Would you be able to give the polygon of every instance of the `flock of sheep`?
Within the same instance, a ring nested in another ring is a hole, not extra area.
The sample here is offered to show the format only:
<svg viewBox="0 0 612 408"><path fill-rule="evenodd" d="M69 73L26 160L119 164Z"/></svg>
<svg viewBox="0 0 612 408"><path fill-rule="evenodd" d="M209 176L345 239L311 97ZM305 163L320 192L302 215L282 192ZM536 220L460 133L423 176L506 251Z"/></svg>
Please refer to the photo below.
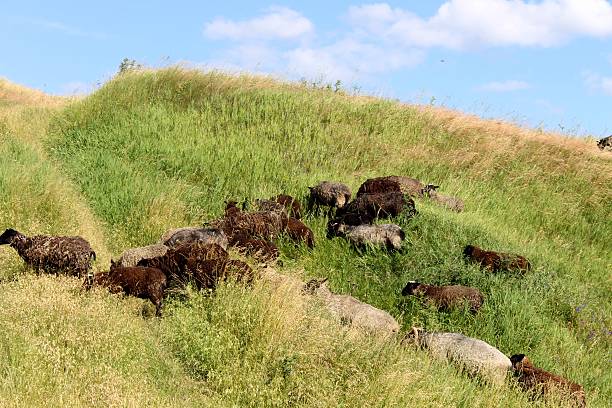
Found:
<svg viewBox="0 0 612 408"><path fill-rule="evenodd" d="M248 285L258 276L271 282L294 279L267 268L257 273L247 263L230 257L228 247L262 262L274 261L281 254L273 241L283 235L300 245L315 248L313 231L302 220L302 206L293 197L282 194L267 200L255 200L255 211L248 211L246 202L239 208L236 201L228 201L222 218L206 223L203 227L189 227L170 230L156 244L126 250L107 272L91 273L91 264L95 259L95 253L87 241L80 237L27 236L8 228L0 237L0 245L7 244L14 248L25 262L36 270L48 272L62 272L84 278L84 289L102 285L114 293L123 293L149 300L155 305L157 315L161 316L164 296L170 291L192 283L196 288L213 290L220 281L230 278ZM437 193L437 186L404 176L389 176L365 180L353 199L350 188L341 183L325 181L310 188L307 211L315 216L326 208L327 224L327 238L343 237L357 247L380 246L392 251L401 249L405 234L397 224L375 224L376 220L396 217L401 214L409 218L417 214L414 198L428 199L453 211L462 211L465 205L460 199ZM584 391L580 385L536 367L522 354L507 357L494 347L482 341L456 333L430 333L414 328L401 339L403 344L412 344L428 349L431 356L454 362L467 372L494 383L504 383L509 370L513 371L520 385L530 392L546 394L555 389L582 407L586 405ZM330 312L344 323L387 335L397 336L401 326L389 313L362 302L351 296L332 293L324 279L300 283L304 294L318 298ZM459 285L439 286L411 281L402 290L402 296L417 296L441 310L467 306L472 313L477 313L485 299L479 289ZM462 252L465 258L492 272L514 271L525 274L532 267L527 259L519 255L484 250L468 244Z"/></svg>

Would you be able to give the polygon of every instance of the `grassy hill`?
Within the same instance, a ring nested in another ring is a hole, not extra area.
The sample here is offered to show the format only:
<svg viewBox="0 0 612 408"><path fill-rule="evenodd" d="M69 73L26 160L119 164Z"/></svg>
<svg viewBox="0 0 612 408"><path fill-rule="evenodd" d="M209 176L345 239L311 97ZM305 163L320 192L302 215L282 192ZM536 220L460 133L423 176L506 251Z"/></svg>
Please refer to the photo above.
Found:
<svg viewBox="0 0 612 408"><path fill-rule="evenodd" d="M407 175L440 185L443 192L464 198L466 211L457 215L424 201L417 201L418 217L396 220L407 233L406 249L395 254L373 250L360 255L341 239L325 240L325 219L312 217L305 220L315 231L317 246L312 252L281 241L282 272L303 278L327 277L334 292L347 293L392 313L404 327L423 326L429 330L454 331L485 340L506 354L525 353L540 366L584 385L589 406L608 406L612 398L611 344L612 198L612 156L599 152L593 143L519 128L438 109L428 109L255 77L167 69L123 73L83 100L55 98L0 81L0 228L13 227L27 234L80 234L89 240L98 254L97 270L107 269L111 256L117 256L126 248L153 242L170 227L199 224L222 215L223 200L266 197L283 192L304 200L308 187L323 179L343 181L356 190L366 178L384 175ZM227 283L212 298L191 291L186 299L167 302L163 319L150 318L152 307L141 300L110 295L101 290L83 294L78 279L38 276L27 270L12 248L0 247L0 370L0 406L408 406L528 406L532 402L514 386L494 388L470 378L420 352L342 328L289 284L276 288L259 282L252 290ZM486 295L485 305L476 317L459 310L443 314L399 294L406 281L415 279L436 284L458 283L480 288ZM525 254L535 269L524 278L490 274L462 261L461 250L466 243ZM539 404L559 407L559 400Z"/></svg>

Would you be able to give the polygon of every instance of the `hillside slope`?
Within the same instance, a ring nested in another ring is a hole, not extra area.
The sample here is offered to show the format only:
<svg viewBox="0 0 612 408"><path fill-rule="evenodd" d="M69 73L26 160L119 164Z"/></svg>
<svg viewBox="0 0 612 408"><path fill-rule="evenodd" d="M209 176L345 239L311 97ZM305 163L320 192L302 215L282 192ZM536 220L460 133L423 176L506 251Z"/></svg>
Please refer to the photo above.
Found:
<svg viewBox="0 0 612 408"><path fill-rule="evenodd" d="M0 151L8 159L0 163L0 226L15 227L27 233L81 234L87 238L101 256L96 267L104 270L110 257L128 247L153 242L168 228L199 223L220 216L224 200L265 197L284 191L303 200L310 186L323 179L340 180L355 189L368 177L393 174L407 175L440 185L443 192L464 198L467 211L456 215L426 202L417 202L419 217L397 220L407 233L407 249L395 254L375 250L359 254L341 239L325 240L325 219L313 217L306 220L316 233L317 245L312 252L282 242L282 272L300 274L302 278L327 277L333 290L352 295L392 313L405 327L423 326L430 330L456 331L488 341L507 355L523 352L541 366L584 384L590 406L607 406L612 397L612 378L609 368L611 308L612 160L580 140L545 135L441 111L427 111L382 100L351 96L258 78L167 69L123 74L83 100L69 101L35 95L2 81L0 89ZM310 305L291 287L275 289L260 283L252 292L227 284L211 299L192 293L187 301L171 301L162 320L141 318L143 301L113 297L101 291L86 296L75 279L32 276L10 248L0 247L0 321L5 355L0 393L3 405L128 405L182 406L186 403L205 405L401 406L409 403L454 406L527 406L529 399L511 387L497 390L458 374L452 367L429 360L425 354L342 330L314 305ZM458 283L479 287L487 297L483 310L475 317L460 311L439 313L399 294L404 284L413 279L439 284ZM468 243L527 255L536 268L525 278L489 274L463 262L461 250Z"/></svg>

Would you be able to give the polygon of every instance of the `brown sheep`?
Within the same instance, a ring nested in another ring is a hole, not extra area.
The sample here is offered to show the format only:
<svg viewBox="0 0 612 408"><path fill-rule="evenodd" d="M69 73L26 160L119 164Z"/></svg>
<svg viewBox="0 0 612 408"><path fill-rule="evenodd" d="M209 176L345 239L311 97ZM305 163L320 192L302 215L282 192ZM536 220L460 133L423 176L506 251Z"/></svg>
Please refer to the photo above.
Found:
<svg viewBox="0 0 612 408"><path fill-rule="evenodd" d="M184 284L191 280L199 290L206 289L214 290L219 282L223 281L230 277L239 282L249 285L253 282L254 276L254 272L249 265L239 260L219 259L201 259L191 258L187 260L185 279Z"/></svg>
<svg viewBox="0 0 612 408"><path fill-rule="evenodd" d="M231 210L237 207L231 207L229 215L226 214L224 218L214 221L211 226L222 229L229 239L236 233L241 233L253 238L259 238L269 240L277 237L286 229L288 218L287 213L274 211L244 212Z"/></svg>
<svg viewBox="0 0 612 408"><path fill-rule="evenodd" d="M319 207L324 206L329 207L328 216L334 208L342 208L350 201L352 193L349 187L341 183L328 181L324 181L313 187L309 187L310 193L308 203L308 208L309 212L318 211Z"/></svg>
<svg viewBox="0 0 612 408"><path fill-rule="evenodd" d="M491 251L487 251L472 245L467 245L463 252L464 256L471 261L480 264L481 267L488 269L493 272L508 271L517 271L523 273L531 269L531 264L527 259L520 255L505 253Z"/></svg>
<svg viewBox="0 0 612 408"><path fill-rule="evenodd" d="M273 242L261 239L251 238L243 233L235 233L231 238L230 245L246 255L252 256L256 259L262 261L271 261L277 259L281 253Z"/></svg>
<svg viewBox="0 0 612 408"><path fill-rule="evenodd" d="M88 242L80 236L44 236L40 235L36 236L28 237L13 229L7 229L0 237L0 245L8 244L15 249L24 262L36 270L54 273L57 272L66 272L70 275L82 276L87 274L91 266L91 262L96 259L96 255Z"/></svg>
<svg viewBox="0 0 612 408"><path fill-rule="evenodd" d="M310 249L314 248L315 244L313 231L301 221L297 219L290 217L288 220L286 231L290 239L291 239L295 242L304 242Z"/></svg>
<svg viewBox="0 0 612 408"><path fill-rule="evenodd" d="M386 176L366 180L360 187L357 193L357 197L366 194L377 194L393 192L400 192L411 197L422 197L425 185L417 179L403 176Z"/></svg>
<svg viewBox="0 0 612 408"><path fill-rule="evenodd" d="M294 218L300 220L302 216L302 209L300 203L296 199L289 195L284 194L280 194L274 198L276 202L282 204L286 209L289 216Z"/></svg>
<svg viewBox="0 0 612 408"><path fill-rule="evenodd" d="M88 275L84 283L84 287L88 290L94 285L107 287L111 293L120 293L120 292L140 298L149 300L156 306L156 315L161 317L161 308L163 304L163 298L167 283L166 275L159 268L141 267L116 267L107 272L98 273L94 275Z"/></svg>
<svg viewBox="0 0 612 408"><path fill-rule="evenodd" d="M257 211L270 211L281 212L288 213L284 205L275 201L274 199L256 199L255 204Z"/></svg>
<svg viewBox="0 0 612 408"><path fill-rule="evenodd" d="M406 285L402 291L403 296L413 295L425 297L431 303L440 309L444 310L448 310L454 307L460 306L467 302L470 306L470 310L474 313L480 309L483 303L483 294L477 289L460 285L444 286L435 286L412 281Z"/></svg>
<svg viewBox="0 0 612 408"><path fill-rule="evenodd" d="M519 384L524 390L536 392L544 395L557 391L574 402L577 407L586 407L586 402L584 390L582 386L569 380L536 367L531 362L524 354L517 354L510 357L510 360Z"/></svg>
<svg viewBox="0 0 612 408"><path fill-rule="evenodd" d="M193 242L189 243L185 243L170 249L164 255L149 259L144 259L139 262L137 266L142 266L158 268L164 272L168 279L168 287L182 286L187 281L186 276L188 273L187 266L188 260L198 260L202 261L212 259L219 259L226 260L229 256L227 252L222 247L217 244L205 244L198 242Z"/></svg>
<svg viewBox="0 0 612 408"><path fill-rule="evenodd" d="M389 193L371 194L364 194L357 197L347 205L337 211L337 217L345 217L349 214L363 215L367 218L375 219L380 218L396 217L403 212L410 216L414 216L416 212L414 200L406 196L400 192L387 192Z"/></svg>

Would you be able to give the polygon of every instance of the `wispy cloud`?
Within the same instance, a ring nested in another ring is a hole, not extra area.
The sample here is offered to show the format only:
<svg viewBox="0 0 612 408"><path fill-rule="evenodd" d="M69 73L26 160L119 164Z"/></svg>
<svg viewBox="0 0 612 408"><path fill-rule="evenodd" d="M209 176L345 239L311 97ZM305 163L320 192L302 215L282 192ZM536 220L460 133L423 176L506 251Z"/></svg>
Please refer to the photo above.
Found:
<svg viewBox="0 0 612 408"><path fill-rule="evenodd" d="M244 21L234 21L223 18L218 18L206 24L204 30L204 34L211 39L227 39L243 41L247 40L260 39L268 40L273 39L295 39L312 33L314 29L310 20L302 15L298 12L286 7L272 7L268 9L266 14Z"/></svg>
<svg viewBox="0 0 612 408"><path fill-rule="evenodd" d="M487 83L478 87L477 89L482 91L491 92L509 92L523 90L530 88L530 84L526 82L517 80L508 80L506 81L496 81Z"/></svg>
<svg viewBox="0 0 612 408"><path fill-rule="evenodd" d="M612 37L612 6L607 0L548 0L536 3L532 1L512 0L449 0L439 7L435 15L429 18L422 18L409 11L399 8L393 8L386 3L369 4L351 7L349 11L349 18L352 24L360 28L365 35L381 37L418 47L442 47L454 49L465 49L477 47L514 46L536 46L547 47L561 44L573 38L582 36L597 37Z"/></svg>
<svg viewBox="0 0 612 408"><path fill-rule="evenodd" d="M58 32L70 36L81 37L102 40L110 37L107 33L85 30L56 21L36 18L17 18L13 20L18 24L33 26L47 30Z"/></svg>
<svg viewBox="0 0 612 408"><path fill-rule="evenodd" d="M599 74L587 71L583 75L586 85L591 89L597 91L602 92L608 95L612 95L612 77L603 76Z"/></svg>
<svg viewBox="0 0 612 408"><path fill-rule="evenodd" d="M406 9L392 7L385 2L350 7L339 23L332 36L317 32L312 22L298 11L284 7L269 8L259 16L239 21L219 17L205 24L203 31L205 38L230 40L235 43L225 48L213 60L221 65L285 75L333 80L340 79L344 82L357 81L363 83L382 74L415 66L425 61L428 49L435 47L459 50L487 47L517 46L530 47L536 46L545 47L560 45L574 38L583 36L598 37L612 36L612 5L605 0L546 0L539 2L524 0L448 0L430 17L421 17ZM513 80L482 85L480 90L492 92L507 92L527 89L530 85L522 81Z"/></svg>

